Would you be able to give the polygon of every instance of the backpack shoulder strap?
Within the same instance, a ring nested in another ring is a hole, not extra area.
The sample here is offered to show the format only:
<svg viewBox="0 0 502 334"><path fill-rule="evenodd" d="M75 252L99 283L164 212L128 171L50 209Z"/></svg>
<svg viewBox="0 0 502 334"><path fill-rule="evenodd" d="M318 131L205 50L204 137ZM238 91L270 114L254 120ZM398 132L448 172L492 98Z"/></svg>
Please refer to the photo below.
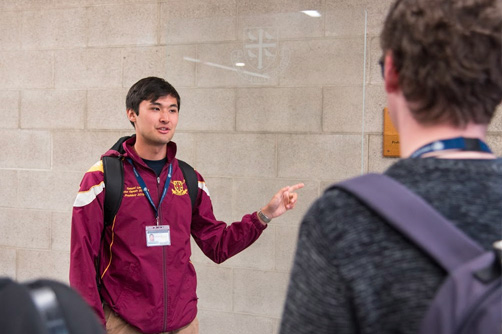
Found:
<svg viewBox="0 0 502 334"><path fill-rule="evenodd" d="M115 216L118 211L122 200L124 183L124 179L123 162L120 156L106 156L102 158L103 166L105 189L104 212L104 221L105 227L111 225ZM121 154L124 153L123 143L132 136L123 136L111 148L111 150L115 150Z"/></svg>
<svg viewBox="0 0 502 334"><path fill-rule="evenodd" d="M419 247L437 261L446 271L451 272L459 265L483 253L483 248L457 228L420 197L395 180L383 174L367 174L362 176L336 184L332 187L343 189L358 198L368 207L377 213L392 226L415 243Z"/></svg>
<svg viewBox="0 0 502 334"><path fill-rule="evenodd" d="M102 157L103 162L104 180L105 186L104 221L105 227L111 225L116 214L120 206L122 199L124 183L123 180L123 162L121 158L109 156Z"/></svg>
<svg viewBox="0 0 502 334"><path fill-rule="evenodd" d="M110 148L110 150L114 150L122 154L125 152L123 148L123 143L130 138L135 136L134 134L130 136L124 136L118 139L116 143Z"/></svg>
<svg viewBox="0 0 502 334"><path fill-rule="evenodd" d="M197 196L198 194L198 180L195 171L192 166L191 166L187 163L183 161L178 159L178 163L181 170L185 179L191 201L192 207L192 211L195 209Z"/></svg>

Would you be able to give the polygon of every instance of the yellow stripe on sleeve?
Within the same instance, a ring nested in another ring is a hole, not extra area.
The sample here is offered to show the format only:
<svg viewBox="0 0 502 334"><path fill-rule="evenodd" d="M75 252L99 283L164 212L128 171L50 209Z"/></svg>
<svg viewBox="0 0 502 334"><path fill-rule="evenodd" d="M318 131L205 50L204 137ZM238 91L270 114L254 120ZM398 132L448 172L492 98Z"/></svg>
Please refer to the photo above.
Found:
<svg viewBox="0 0 502 334"><path fill-rule="evenodd" d="M87 173L92 172L99 171L103 172L103 165L102 160L100 160L97 162L92 166L90 168L87 172Z"/></svg>

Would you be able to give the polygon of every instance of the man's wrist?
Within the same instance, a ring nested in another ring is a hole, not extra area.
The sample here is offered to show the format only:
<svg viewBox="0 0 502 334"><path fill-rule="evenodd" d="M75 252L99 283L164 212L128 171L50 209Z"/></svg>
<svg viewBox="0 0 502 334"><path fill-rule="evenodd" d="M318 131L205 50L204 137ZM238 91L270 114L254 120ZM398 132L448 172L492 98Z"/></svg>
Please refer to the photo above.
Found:
<svg viewBox="0 0 502 334"><path fill-rule="evenodd" d="M257 212L257 214L258 218L263 222L266 224L270 223L272 219L273 218L271 218L263 213L261 209Z"/></svg>

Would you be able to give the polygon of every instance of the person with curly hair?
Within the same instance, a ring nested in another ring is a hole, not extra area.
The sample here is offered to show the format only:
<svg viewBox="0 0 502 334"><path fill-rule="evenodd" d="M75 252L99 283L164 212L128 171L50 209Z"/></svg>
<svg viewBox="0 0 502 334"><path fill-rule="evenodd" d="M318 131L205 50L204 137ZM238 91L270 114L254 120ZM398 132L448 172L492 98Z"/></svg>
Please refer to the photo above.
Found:
<svg viewBox="0 0 502 334"><path fill-rule="evenodd" d="M397 0L390 9L381 34L382 59L381 64L390 115L400 135L401 158L384 173L412 190L469 237L487 250L502 234L502 159L496 157L485 141L487 129L502 98L502 0ZM417 333L428 307L447 274L435 261L352 195L337 188L326 191L311 207L302 222L280 330L280 334L323 333L351 334L358 333Z"/></svg>

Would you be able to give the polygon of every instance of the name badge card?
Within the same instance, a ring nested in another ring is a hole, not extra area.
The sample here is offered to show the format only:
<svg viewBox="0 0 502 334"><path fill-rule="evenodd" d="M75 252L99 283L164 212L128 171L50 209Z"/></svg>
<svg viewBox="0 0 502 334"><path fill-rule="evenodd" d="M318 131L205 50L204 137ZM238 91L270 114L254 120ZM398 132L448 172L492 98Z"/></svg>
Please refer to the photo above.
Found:
<svg viewBox="0 0 502 334"><path fill-rule="evenodd" d="M170 227L167 225L162 225L158 226L146 226L146 241L148 247L159 246L167 246L171 245L170 232Z"/></svg>

